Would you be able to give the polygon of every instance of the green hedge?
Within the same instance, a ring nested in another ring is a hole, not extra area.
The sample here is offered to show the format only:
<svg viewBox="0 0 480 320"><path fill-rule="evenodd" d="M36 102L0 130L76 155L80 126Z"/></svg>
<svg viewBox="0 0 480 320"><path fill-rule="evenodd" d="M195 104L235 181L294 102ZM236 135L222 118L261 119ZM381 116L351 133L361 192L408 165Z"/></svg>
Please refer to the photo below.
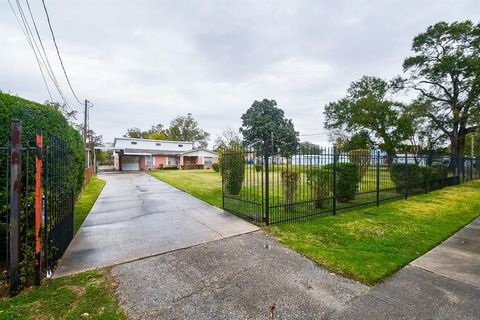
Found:
<svg viewBox="0 0 480 320"><path fill-rule="evenodd" d="M296 192L298 187L298 183L300 179L300 174L295 171L289 171L285 170L281 172L282 188L283 199L285 206L285 211L293 211L294 207L295 199Z"/></svg>
<svg viewBox="0 0 480 320"><path fill-rule="evenodd" d="M352 163L336 163L336 199L340 202L347 202L355 199L355 197L358 187L360 181L360 177L357 164ZM324 166L324 168L329 170L333 170L333 163L328 165Z"/></svg>
<svg viewBox="0 0 480 320"><path fill-rule="evenodd" d="M438 187L443 176L444 179L448 177L448 167L443 165L435 165L430 167L426 167L410 163L407 164L403 163L393 163L390 167L390 176L396 187L397 192L402 193L404 190L405 183L409 186L419 186L421 187L426 186L426 179L428 174L429 187ZM407 175L405 180L405 174Z"/></svg>
<svg viewBox="0 0 480 320"><path fill-rule="evenodd" d="M83 140L80 132L71 126L63 115L53 107L34 102L4 93L0 93L0 145L5 145L9 139L11 127L11 121L14 119L22 121L24 140L34 141L33 138L38 130L42 130L45 136L44 140L44 144L48 144L48 135L54 135L65 141L68 148L72 156L72 160L69 166L69 170L66 176L69 182L74 184L77 191L80 192L84 181L85 159L85 154Z"/></svg>
<svg viewBox="0 0 480 320"><path fill-rule="evenodd" d="M218 172L220 171L220 167L218 163L214 163L213 165L212 163L212 169L215 171L213 172Z"/></svg>
<svg viewBox="0 0 480 320"><path fill-rule="evenodd" d="M331 192L332 187L332 183L331 183L333 175L332 170L322 167L314 167L306 172L307 182L312 188L315 202L314 203L315 208L323 208L324 206L325 198L328 198Z"/></svg>
<svg viewBox="0 0 480 320"><path fill-rule="evenodd" d="M243 183L245 176L245 156L241 148L235 146L223 148L220 154L219 159L220 169L225 187L226 192L232 195L239 195L242 188Z"/></svg>

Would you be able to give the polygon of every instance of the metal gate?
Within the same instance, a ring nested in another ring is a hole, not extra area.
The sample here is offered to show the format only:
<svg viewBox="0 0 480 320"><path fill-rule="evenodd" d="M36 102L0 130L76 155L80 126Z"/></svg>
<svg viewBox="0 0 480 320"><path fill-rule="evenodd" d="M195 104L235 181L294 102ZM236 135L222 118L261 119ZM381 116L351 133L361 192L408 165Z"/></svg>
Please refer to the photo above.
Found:
<svg viewBox="0 0 480 320"><path fill-rule="evenodd" d="M41 132L34 133L28 132L22 132L22 124L18 121L13 121L10 139L0 149L0 176L2 183L0 187L0 240L1 244L0 265L0 282L8 283L12 295L17 293L22 286L27 286L34 283L38 285L44 275L49 275L52 269L67 247L73 237L73 218L74 194L75 186L70 168L73 158L64 141L52 135L45 135Z"/></svg>

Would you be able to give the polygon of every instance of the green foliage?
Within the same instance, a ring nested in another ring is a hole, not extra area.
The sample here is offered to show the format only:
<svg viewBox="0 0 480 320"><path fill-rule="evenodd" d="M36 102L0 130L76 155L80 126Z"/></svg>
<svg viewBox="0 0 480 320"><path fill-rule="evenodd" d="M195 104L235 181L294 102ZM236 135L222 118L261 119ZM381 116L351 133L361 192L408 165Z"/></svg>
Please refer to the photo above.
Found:
<svg viewBox="0 0 480 320"><path fill-rule="evenodd" d="M17 119L22 121L23 131L23 137L31 139L39 129L45 133L44 144L48 146L48 135L53 135L58 137L65 141L71 157L71 161L69 164L69 171L64 176L70 184L71 182L78 193L80 192L84 179L85 160L84 159L84 145L80 132L72 127L62 113L53 107L44 105L4 93L0 93L0 145L4 145L9 137L12 119Z"/></svg>
<svg viewBox="0 0 480 320"><path fill-rule="evenodd" d="M255 148L258 152L263 153L267 145L269 147L268 151L274 150L275 154L277 151L283 156L288 156L294 154L298 144L298 133L294 130L294 126L291 119L285 118L284 111L278 107L275 100L265 99L261 101L255 101L249 109L242 116L242 126L240 130L244 138L245 144L250 145Z"/></svg>
<svg viewBox="0 0 480 320"><path fill-rule="evenodd" d="M432 123L437 130L450 138L451 153L455 155L463 155L466 134L478 130L480 106L479 102L480 94L480 24L474 24L470 21L449 23L440 22L428 27L426 31L418 35L413 39L412 48L414 55L405 59L403 65L404 71L409 73L409 81L403 80L402 85L408 83L410 87L417 91L419 95L414 107L418 117Z"/></svg>
<svg viewBox="0 0 480 320"><path fill-rule="evenodd" d="M167 135L165 130L162 124L158 124L153 126L148 130L143 132L140 128L135 127L128 129L127 128L127 132L124 136L126 137L142 139L146 139L161 140L167 139Z"/></svg>
<svg viewBox="0 0 480 320"><path fill-rule="evenodd" d="M348 153L349 161L357 165L357 176L360 182L365 175L367 171L370 164L371 158L371 151L367 149L354 149L356 150L352 150Z"/></svg>
<svg viewBox="0 0 480 320"><path fill-rule="evenodd" d="M347 202L355 199L356 192L360 181L358 174L358 166L353 163L336 163L336 199L340 202ZM329 170L333 170L333 164L330 164L323 167Z"/></svg>
<svg viewBox="0 0 480 320"><path fill-rule="evenodd" d="M176 170L180 169L176 166L166 166L162 167L162 170Z"/></svg>
<svg viewBox="0 0 480 320"><path fill-rule="evenodd" d="M263 168L263 165L259 164L255 164L254 167L256 172L261 172Z"/></svg>
<svg viewBox="0 0 480 320"><path fill-rule="evenodd" d="M317 155L321 153L323 151L322 150L319 145L306 141L302 142L300 142L298 146L298 152L301 154L307 155L308 154L313 154Z"/></svg>
<svg viewBox="0 0 480 320"><path fill-rule="evenodd" d="M307 178L307 182L311 187L313 191L315 202L314 204L315 208L322 208L324 205L324 200L329 197L332 189L333 172L329 169L322 167L315 167L309 170L308 170L306 174Z"/></svg>
<svg viewBox="0 0 480 320"><path fill-rule="evenodd" d="M194 141L197 147L203 148L207 147L210 134L200 128L198 123L193 117L191 113L188 113L187 116L178 116L170 122L170 126L166 131L167 138L171 140L190 141Z"/></svg>
<svg viewBox="0 0 480 320"><path fill-rule="evenodd" d="M342 151L347 152L352 151L350 150L365 149L370 149L373 147L373 143L371 140L369 133L365 130L361 130L360 132L356 133L348 139L344 141L342 141L342 144L338 146Z"/></svg>
<svg viewBox="0 0 480 320"><path fill-rule="evenodd" d="M295 199L296 192L298 187L298 183L300 178L300 174L295 171L285 170L281 172L282 189L283 199L285 206L285 211L293 211L294 207Z"/></svg>
<svg viewBox="0 0 480 320"><path fill-rule="evenodd" d="M212 169L216 172L219 172L220 171L220 167L218 163L213 163L212 165Z"/></svg>
<svg viewBox="0 0 480 320"><path fill-rule="evenodd" d="M422 167L417 164L409 163L394 163L390 165L390 175L391 179L394 183L398 192L400 193L404 192L405 185L407 186L420 185L425 182L426 173L425 172L425 167Z"/></svg>
<svg viewBox="0 0 480 320"><path fill-rule="evenodd" d="M225 191L230 194L235 195L239 195L241 190L245 175L245 156L241 148L233 146L234 147L229 147L223 148L220 154L219 158L219 162L221 166L221 172L225 187Z"/></svg>
<svg viewBox="0 0 480 320"><path fill-rule="evenodd" d="M390 84L380 78L368 76L364 76L358 81L352 83L347 92L347 96L335 102L332 102L325 106L325 126L327 129L345 131L349 133L358 134L368 131L379 141L378 147L386 151L389 156L394 156L396 150L401 144L413 134L414 130L409 114L404 112L402 104L396 101L390 100L388 95L391 90Z"/></svg>

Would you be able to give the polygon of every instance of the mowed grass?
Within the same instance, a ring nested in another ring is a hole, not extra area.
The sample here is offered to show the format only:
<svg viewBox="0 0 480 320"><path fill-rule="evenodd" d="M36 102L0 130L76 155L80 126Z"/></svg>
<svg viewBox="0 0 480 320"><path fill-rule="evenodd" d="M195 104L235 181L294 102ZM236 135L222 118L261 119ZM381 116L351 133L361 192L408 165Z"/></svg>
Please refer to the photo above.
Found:
<svg viewBox="0 0 480 320"><path fill-rule="evenodd" d="M76 233L90 211L103 188L106 182L103 180L96 177L98 176L93 176L88 184L77 200L74 209L74 232Z"/></svg>
<svg viewBox="0 0 480 320"><path fill-rule="evenodd" d="M383 204L379 207L370 207L337 215L314 219L304 222L282 224L268 227L280 242L333 271L371 285L390 275L416 258L433 248L480 215L480 181L474 181L465 184L447 188L411 198Z"/></svg>
<svg viewBox="0 0 480 320"><path fill-rule="evenodd" d="M222 181L220 174L211 170L159 170L149 172L150 175L192 195L210 204L220 208L222 207Z"/></svg>
<svg viewBox="0 0 480 320"><path fill-rule="evenodd" d="M42 286L29 288L25 290L13 298L0 300L0 319L10 320L25 319L103 319L107 320L112 319L127 319L122 310L118 307L113 290L112 280L104 269L103 270L90 271L67 277L46 281Z"/></svg>

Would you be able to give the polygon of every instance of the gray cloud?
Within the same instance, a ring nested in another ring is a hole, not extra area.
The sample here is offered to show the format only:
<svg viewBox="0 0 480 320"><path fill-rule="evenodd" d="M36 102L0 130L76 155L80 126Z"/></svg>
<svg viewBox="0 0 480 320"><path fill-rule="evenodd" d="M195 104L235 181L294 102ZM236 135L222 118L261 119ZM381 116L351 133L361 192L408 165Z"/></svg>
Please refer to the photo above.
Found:
<svg viewBox="0 0 480 320"><path fill-rule="evenodd" d="M323 132L323 105L342 96L350 82L367 73L389 78L401 73L402 60L408 55L412 38L434 22L476 19L480 16L480 2L473 0L439 1L160 1L58 1L49 0L48 4L61 51L73 84L80 96L95 102L91 117L92 128L109 140L121 135L131 126L147 128L156 123L166 124L178 114L193 113L203 127L214 136L227 127L239 127L241 115L255 99L275 98L302 134ZM0 89L37 101L45 101L48 97L32 54L7 4L4 0L0 5ZM44 16L38 3L30 1L52 61L56 61ZM327 136L314 136L308 140L326 143ZM62 76L59 67L55 62L57 77ZM62 87L67 91L66 83L62 80ZM81 106L71 103L80 110Z"/></svg>

